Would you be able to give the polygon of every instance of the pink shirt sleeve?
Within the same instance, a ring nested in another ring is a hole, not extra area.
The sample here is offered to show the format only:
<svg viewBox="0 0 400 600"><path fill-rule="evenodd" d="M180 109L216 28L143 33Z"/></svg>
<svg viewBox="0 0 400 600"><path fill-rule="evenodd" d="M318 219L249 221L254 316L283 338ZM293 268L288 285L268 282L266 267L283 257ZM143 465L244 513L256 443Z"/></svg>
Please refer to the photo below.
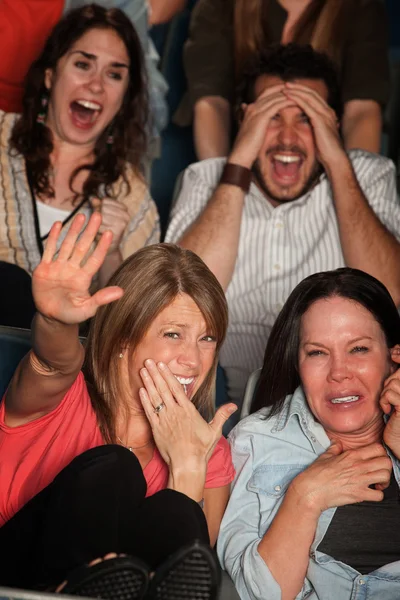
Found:
<svg viewBox="0 0 400 600"><path fill-rule="evenodd" d="M226 439L222 435L208 463L207 473L206 477L205 488L215 488L224 486L229 484L234 480L235 472L232 461L230 447Z"/></svg>

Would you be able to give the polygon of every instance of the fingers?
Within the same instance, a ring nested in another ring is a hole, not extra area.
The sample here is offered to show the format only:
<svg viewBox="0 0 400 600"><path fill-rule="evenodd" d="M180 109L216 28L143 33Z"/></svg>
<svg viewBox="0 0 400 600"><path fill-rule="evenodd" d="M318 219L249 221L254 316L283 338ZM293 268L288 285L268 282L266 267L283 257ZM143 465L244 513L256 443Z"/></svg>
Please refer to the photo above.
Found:
<svg viewBox="0 0 400 600"><path fill-rule="evenodd" d="M159 424L159 420L158 415L154 411L154 407L151 400L149 395L145 388L140 388L139 392L139 396L144 410L147 418L153 430Z"/></svg>
<svg viewBox="0 0 400 600"><path fill-rule="evenodd" d="M175 402L169 386L161 374L155 363L150 359L145 360L145 368L140 369L140 374L145 388L152 404L153 408L162 403L166 404L166 408L170 408Z"/></svg>
<svg viewBox="0 0 400 600"><path fill-rule="evenodd" d="M398 344L397 344L392 348L390 349L391 359L394 362L398 364L400 363L400 345Z"/></svg>
<svg viewBox="0 0 400 600"><path fill-rule="evenodd" d="M77 239L84 225L86 218L84 214L77 214L74 218L64 239L61 245L59 250L57 259L60 261L67 261L70 257L72 253Z"/></svg>
<svg viewBox="0 0 400 600"><path fill-rule="evenodd" d="M321 96L308 88L306 90L290 87L284 92L287 98L292 100L308 115L315 125L318 118L322 119L336 131L338 127L338 121L335 112L326 103Z"/></svg>
<svg viewBox="0 0 400 600"><path fill-rule="evenodd" d="M223 426L228 419L238 408L235 404L231 403L230 404L226 404L220 407L215 414L211 422L209 423L213 430L220 435L222 434L222 430Z"/></svg>
<svg viewBox="0 0 400 600"><path fill-rule="evenodd" d="M62 224L59 220L52 225L45 245L43 254L42 258L42 262L47 263L51 263L57 251L57 241L62 228Z"/></svg>
<svg viewBox="0 0 400 600"><path fill-rule="evenodd" d="M333 440L330 447L328 448L322 456L336 456L340 455L343 451L343 447L341 442L338 440Z"/></svg>
<svg viewBox="0 0 400 600"><path fill-rule="evenodd" d="M87 224L80 237L74 243L73 251L70 258L71 264L79 266L84 258L87 254L96 238L102 219L100 213L94 212L91 216ZM78 215L76 218L80 217L82 215ZM80 228L82 229L83 222ZM69 231L67 235L68 238Z"/></svg>
<svg viewBox="0 0 400 600"><path fill-rule="evenodd" d="M338 119L335 112L329 105L321 95L313 89L307 86L296 83L290 82L286 82L283 92L286 95L299 97L303 98L312 104L315 109L330 115L332 115L335 121Z"/></svg>
<svg viewBox="0 0 400 600"><path fill-rule="evenodd" d="M400 370L396 368L395 372L386 379L380 397L380 406L385 414L389 414L393 407L400 410ZM395 359L396 365L399 358L399 347L397 346L391 349L392 360Z"/></svg>
<svg viewBox="0 0 400 600"><path fill-rule="evenodd" d="M108 304L119 299L124 295L124 291L121 287L117 286L110 286L101 289L94 294L91 299L96 308L96 309L100 306Z"/></svg>
<svg viewBox="0 0 400 600"><path fill-rule="evenodd" d="M367 460L380 457L384 457L388 458L386 451L382 444L378 443L373 443L354 450L347 451L347 453L351 453L356 459Z"/></svg>
<svg viewBox="0 0 400 600"><path fill-rule="evenodd" d="M107 231L102 234L96 246L93 251L88 258L86 262L82 268L88 275L92 277L99 269L103 263L106 256L111 245L113 239L113 235L111 231ZM78 261L81 254L82 249L81 247L75 255L74 251L74 261ZM82 257L78 264L79 264L86 254L85 252Z"/></svg>

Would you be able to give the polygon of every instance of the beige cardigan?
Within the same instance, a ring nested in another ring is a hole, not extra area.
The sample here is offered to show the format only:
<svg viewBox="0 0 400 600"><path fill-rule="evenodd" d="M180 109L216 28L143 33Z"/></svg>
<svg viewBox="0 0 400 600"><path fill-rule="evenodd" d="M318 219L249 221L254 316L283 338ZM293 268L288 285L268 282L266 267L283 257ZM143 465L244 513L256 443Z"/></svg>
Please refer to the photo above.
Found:
<svg viewBox="0 0 400 600"><path fill-rule="evenodd" d="M32 198L27 178L24 158L20 155L10 151L9 140L12 128L18 115L0 111L0 260L15 264L21 267L31 274L40 261L41 257L35 227L35 216ZM155 204L151 198L145 182L130 168L127 172L128 178L131 188L129 195L124 190L125 186L122 178L114 184L117 201L123 202L127 208L131 218L127 226L121 242L120 249L124 259L140 248L158 242L160 237L159 218ZM66 231L71 224L70 220L64 227Z"/></svg>

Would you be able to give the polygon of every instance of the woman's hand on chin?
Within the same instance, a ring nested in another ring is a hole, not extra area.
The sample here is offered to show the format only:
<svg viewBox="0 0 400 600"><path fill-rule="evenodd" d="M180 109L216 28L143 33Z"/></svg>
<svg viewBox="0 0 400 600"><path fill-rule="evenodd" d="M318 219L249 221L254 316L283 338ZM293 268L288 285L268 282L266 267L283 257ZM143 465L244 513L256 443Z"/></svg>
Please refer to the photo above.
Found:
<svg viewBox="0 0 400 600"><path fill-rule="evenodd" d="M170 476L169 487L186 494L198 502L203 496L204 485L208 460L222 434L222 428L225 422L237 407L233 404L228 404L219 408L211 422L207 423L185 393L182 386L177 380L166 365L162 363L155 364L153 360L146 360L144 369L140 371L144 386L140 391L140 398L148 419L151 425L156 445L160 453L170 469ZM154 409L161 406L157 413Z"/></svg>
<svg viewBox="0 0 400 600"><path fill-rule="evenodd" d="M123 290L117 286L104 288L91 296L89 290L92 279L104 261L112 241L112 236L111 232L106 232L100 237L96 247L89 256L89 253L101 226L101 216L95 213L91 217L86 227L82 233L86 216L79 214L75 217L63 242L57 252L57 244L63 224L57 222L52 226L41 261L33 273L32 282L32 288L35 304L39 313L47 319L68 325L77 324L93 316L96 312L99 306L109 303L120 298L123 294Z"/></svg>
<svg viewBox="0 0 400 600"><path fill-rule="evenodd" d="M390 449L396 457L400 460L400 371L398 368L393 374L386 379L380 398L380 404L382 409L385 414L390 416L384 430L383 437L385 443ZM400 346L396 345L391 351L391 358L394 363L400 364Z"/></svg>
<svg viewBox="0 0 400 600"><path fill-rule="evenodd" d="M323 511L330 508L365 501L380 501L384 498L382 490L389 485L392 467L391 461L382 445L375 443L353 450L343 451L342 443L335 441L315 462L293 480L289 487L288 492L293 500L304 505L305 509L318 518ZM376 486L375 490L368 486Z"/></svg>

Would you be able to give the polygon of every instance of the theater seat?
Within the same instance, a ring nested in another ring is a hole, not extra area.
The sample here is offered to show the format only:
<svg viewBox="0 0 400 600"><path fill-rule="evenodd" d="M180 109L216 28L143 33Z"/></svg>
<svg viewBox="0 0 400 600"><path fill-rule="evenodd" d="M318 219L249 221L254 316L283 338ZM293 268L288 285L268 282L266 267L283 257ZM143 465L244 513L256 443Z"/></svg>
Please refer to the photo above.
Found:
<svg viewBox="0 0 400 600"><path fill-rule="evenodd" d="M251 407L254 395L261 371L261 367L251 373L247 382L243 401L240 415L240 419L242 419L250 414Z"/></svg>
<svg viewBox="0 0 400 600"><path fill-rule="evenodd" d="M66 594L64 595L47 593L43 592L37 592L25 590L20 590L8 588L4 588L0 587L0 600L56 600L79 600L80 596L71 596Z"/></svg>
<svg viewBox="0 0 400 600"><path fill-rule="evenodd" d="M19 362L31 348L31 330L0 326L0 397L1 399Z"/></svg>

